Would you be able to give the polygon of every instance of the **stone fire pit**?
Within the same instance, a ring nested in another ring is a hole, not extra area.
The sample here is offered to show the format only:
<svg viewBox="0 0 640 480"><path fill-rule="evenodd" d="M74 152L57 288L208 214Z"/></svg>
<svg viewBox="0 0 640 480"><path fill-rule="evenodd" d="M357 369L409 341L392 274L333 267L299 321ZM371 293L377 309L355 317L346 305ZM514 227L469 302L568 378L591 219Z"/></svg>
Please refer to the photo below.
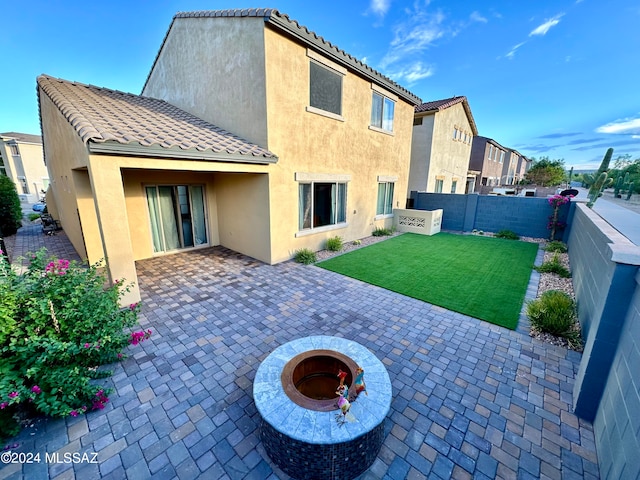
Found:
<svg viewBox="0 0 640 480"><path fill-rule="evenodd" d="M309 479L352 479L367 469L374 461L384 440L384 421L390 409L392 392L390 379L384 365L365 347L355 342L338 337L314 336L294 340L275 349L261 364L256 373L253 390L256 407L262 417L261 438L268 455L281 469L294 478ZM363 367L367 393L363 392L352 402L350 412L355 420L341 424L335 389L338 385L337 370L347 372L345 384L351 388L357 366Z"/></svg>

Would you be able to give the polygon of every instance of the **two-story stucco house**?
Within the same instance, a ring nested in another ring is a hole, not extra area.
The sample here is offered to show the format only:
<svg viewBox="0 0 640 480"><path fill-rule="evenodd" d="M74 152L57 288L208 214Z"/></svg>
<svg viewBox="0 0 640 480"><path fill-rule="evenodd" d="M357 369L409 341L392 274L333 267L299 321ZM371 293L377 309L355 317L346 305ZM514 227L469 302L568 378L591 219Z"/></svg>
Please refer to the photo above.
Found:
<svg viewBox="0 0 640 480"><path fill-rule="evenodd" d="M411 191L464 194L474 192L475 172L469 171L469 163L473 138L479 134L467 99L464 95L425 103L415 107L411 153L411 162L407 195L409 197Z"/></svg>
<svg viewBox="0 0 640 480"><path fill-rule="evenodd" d="M41 192L47 190L49 183L48 172L43 157L42 138L38 135L27 134L14 132L0 133L0 175L6 175L15 183L19 195L22 201L33 203L38 201L42 196Z"/></svg>
<svg viewBox="0 0 640 480"><path fill-rule="evenodd" d="M422 101L410 92L274 9L183 12L174 17L140 96L42 76L37 81L46 160L50 169L54 204L50 210L58 218L78 252L92 262L107 257L110 277L136 282L135 260L206 246L221 245L271 264L290 259L298 248L322 249L327 238L338 235L346 241L368 236L375 227L392 225L392 208L404 206L409 168L414 107ZM124 301L136 301L140 294L135 286Z"/></svg>
<svg viewBox="0 0 640 480"><path fill-rule="evenodd" d="M470 165L471 169L481 172L476 181L476 190L480 192L483 185L488 187L501 185L504 181L503 176L503 169L506 157L507 149L491 138L478 136L473 139L471 152Z"/></svg>

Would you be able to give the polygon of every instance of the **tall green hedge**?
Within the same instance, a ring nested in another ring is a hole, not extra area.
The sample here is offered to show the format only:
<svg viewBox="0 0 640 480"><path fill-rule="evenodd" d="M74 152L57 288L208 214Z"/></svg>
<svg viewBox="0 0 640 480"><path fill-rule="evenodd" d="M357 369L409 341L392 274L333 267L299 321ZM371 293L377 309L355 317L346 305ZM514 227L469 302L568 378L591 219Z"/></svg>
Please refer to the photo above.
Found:
<svg viewBox="0 0 640 480"><path fill-rule="evenodd" d="M22 212L20 201L15 184L6 175L0 175L0 235L8 236L16 233L18 228L21 226Z"/></svg>

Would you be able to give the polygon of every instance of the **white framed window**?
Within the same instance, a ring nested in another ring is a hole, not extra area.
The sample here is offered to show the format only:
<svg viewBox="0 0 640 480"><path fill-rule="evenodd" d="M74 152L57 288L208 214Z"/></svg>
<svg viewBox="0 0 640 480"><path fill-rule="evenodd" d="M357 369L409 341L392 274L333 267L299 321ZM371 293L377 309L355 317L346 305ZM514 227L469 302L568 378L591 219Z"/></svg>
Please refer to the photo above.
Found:
<svg viewBox="0 0 640 480"><path fill-rule="evenodd" d="M443 189L443 180L441 179L436 179L435 184L435 193L442 193Z"/></svg>
<svg viewBox="0 0 640 480"><path fill-rule="evenodd" d="M456 193L457 185L457 180L452 180L451 193L454 194Z"/></svg>
<svg viewBox="0 0 640 480"><path fill-rule="evenodd" d="M9 144L10 150L13 156L18 156L20 155L19 149L17 144L15 144L11 143L13 144Z"/></svg>
<svg viewBox="0 0 640 480"><path fill-rule="evenodd" d="M376 215L391 215L393 212L393 208L394 182L378 182L378 190L376 210Z"/></svg>
<svg viewBox="0 0 640 480"><path fill-rule="evenodd" d="M391 99L374 91L372 94L371 125L372 126L389 132L393 131L394 112L395 108L395 102Z"/></svg>
<svg viewBox="0 0 640 480"><path fill-rule="evenodd" d="M307 50L307 55L310 59L309 64L309 104L307 111L317 113L337 119L342 120L342 98L343 94L342 89L343 79L347 71L343 68L311 50Z"/></svg>
<svg viewBox="0 0 640 480"><path fill-rule="evenodd" d="M492 159L493 153L493 149L494 149L493 145L490 145L488 157L488 159Z"/></svg>
<svg viewBox="0 0 640 480"><path fill-rule="evenodd" d="M350 176L346 175L329 175L296 173L296 180L299 184L298 188L299 206L299 232L312 232L318 229L322 230L331 229L326 227L346 225L347 187Z"/></svg>
<svg viewBox="0 0 640 480"><path fill-rule="evenodd" d="M502 151L500 152L500 156L499 163L503 164L502 163L504 162L505 152L506 151Z"/></svg>
<svg viewBox="0 0 640 480"><path fill-rule="evenodd" d="M23 176L18 176L17 178L20 183L22 190L23 194L29 194L29 189L26 178Z"/></svg>

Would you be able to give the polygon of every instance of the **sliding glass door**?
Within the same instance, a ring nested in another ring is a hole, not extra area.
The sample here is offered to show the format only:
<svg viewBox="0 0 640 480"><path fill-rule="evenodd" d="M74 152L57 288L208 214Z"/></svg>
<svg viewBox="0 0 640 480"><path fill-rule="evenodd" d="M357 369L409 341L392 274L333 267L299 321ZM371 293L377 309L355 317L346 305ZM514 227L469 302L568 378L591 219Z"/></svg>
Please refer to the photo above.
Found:
<svg viewBox="0 0 640 480"><path fill-rule="evenodd" d="M163 186L146 186L146 193L151 225L151 229L154 252L156 253L188 248L204 245L208 243L206 227L204 203L204 190L202 186L180 185Z"/></svg>

